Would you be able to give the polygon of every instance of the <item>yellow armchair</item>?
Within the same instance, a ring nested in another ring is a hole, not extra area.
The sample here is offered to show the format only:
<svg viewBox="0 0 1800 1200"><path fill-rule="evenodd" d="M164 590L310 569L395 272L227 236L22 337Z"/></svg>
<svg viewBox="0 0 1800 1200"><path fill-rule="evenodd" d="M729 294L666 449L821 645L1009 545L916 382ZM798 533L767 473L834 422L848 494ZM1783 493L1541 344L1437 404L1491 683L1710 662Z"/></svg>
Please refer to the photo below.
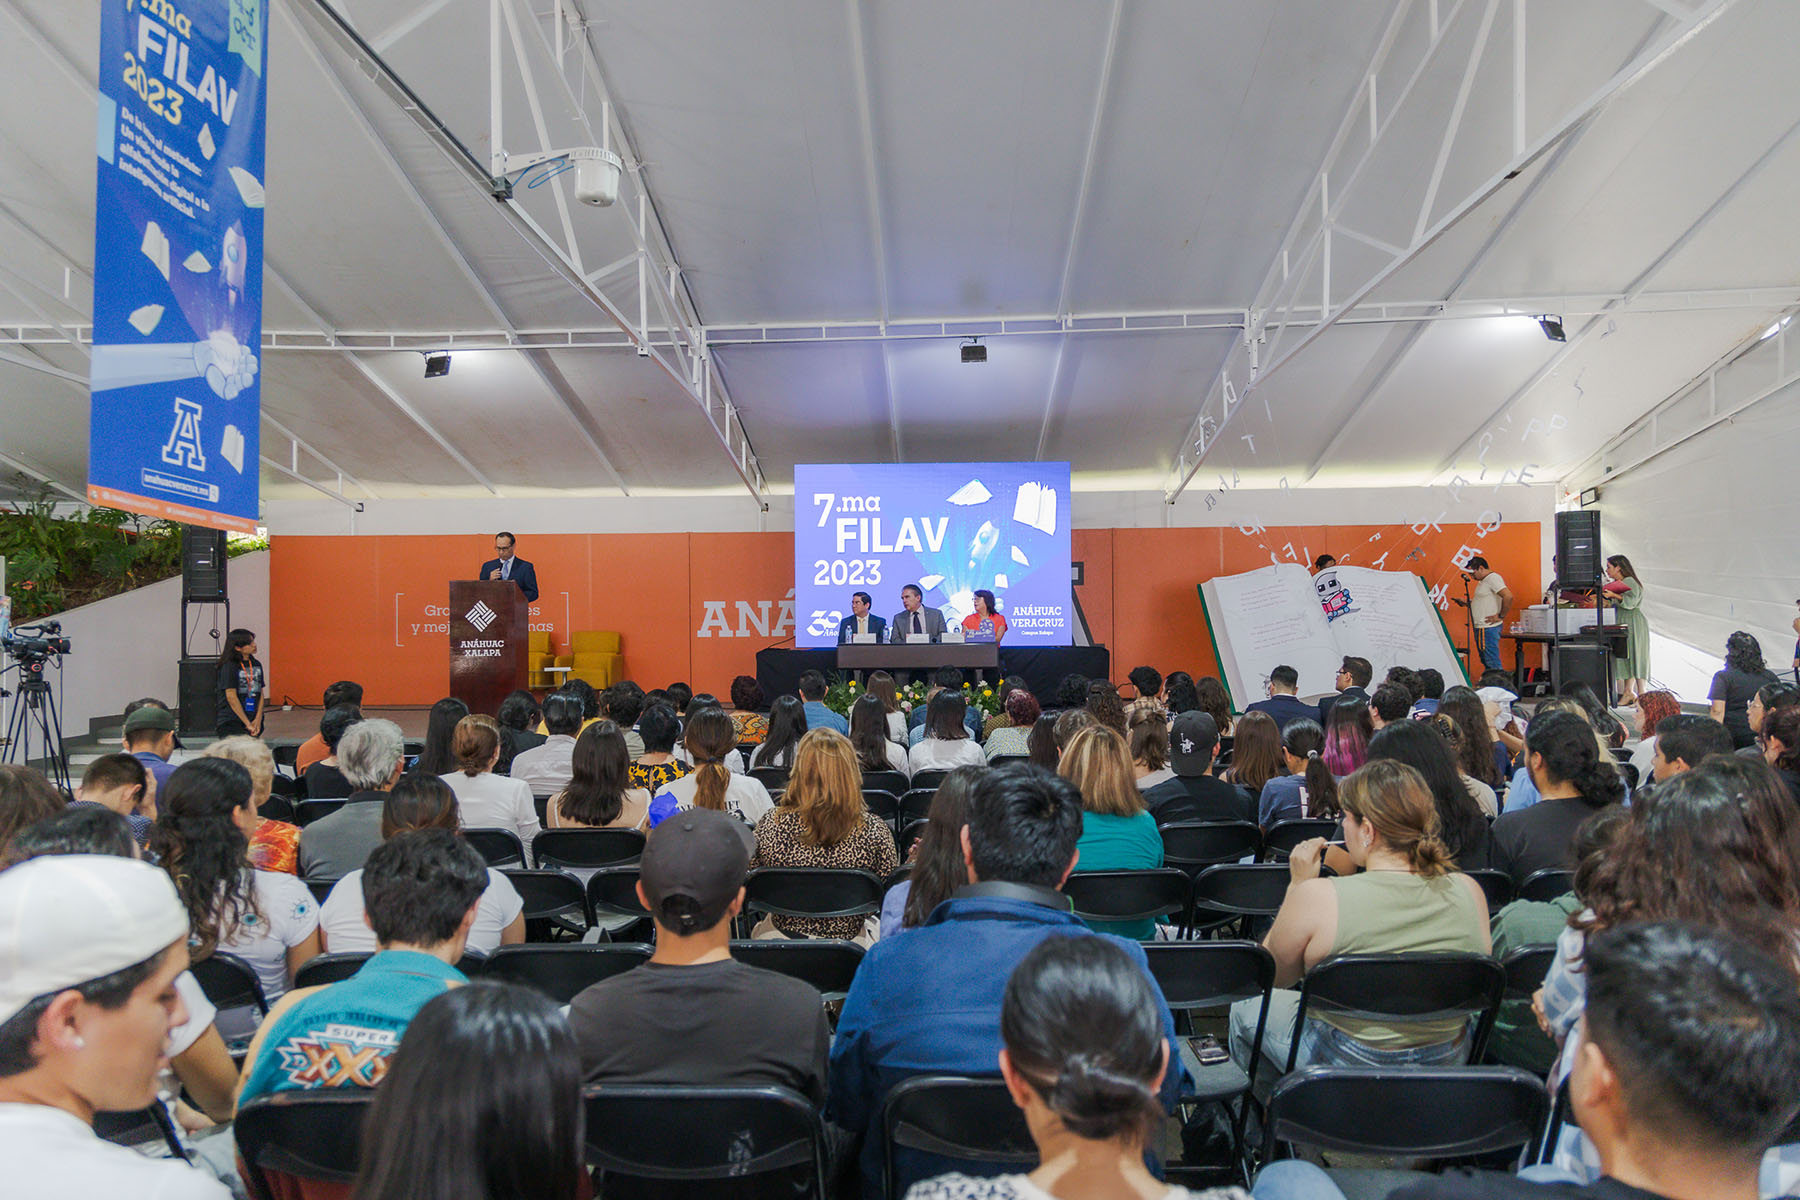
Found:
<svg viewBox="0 0 1800 1200"><path fill-rule="evenodd" d="M557 657L556 665L573 667L570 676L583 680L597 689L603 689L624 678L620 633L613 631L576 631L571 634L571 654Z"/></svg>
<svg viewBox="0 0 1800 1200"><path fill-rule="evenodd" d="M527 687L534 689L548 689L556 687L555 677L547 669L556 663L549 632L535 632L528 633L528 645L527 662L528 674Z"/></svg>

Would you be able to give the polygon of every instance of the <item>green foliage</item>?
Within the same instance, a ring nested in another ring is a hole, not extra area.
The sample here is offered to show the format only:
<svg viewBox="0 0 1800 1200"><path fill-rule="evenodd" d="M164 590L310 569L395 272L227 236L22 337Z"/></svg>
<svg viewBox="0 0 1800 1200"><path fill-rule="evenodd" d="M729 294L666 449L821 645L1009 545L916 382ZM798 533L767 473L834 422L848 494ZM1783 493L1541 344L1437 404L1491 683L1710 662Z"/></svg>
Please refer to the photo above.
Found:
<svg viewBox="0 0 1800 1200"><path fill-rule="evenodd" d="M92 602L179 574L181 559L181 528L177 523L148 519L113 509L92 507L77 515L57 516L56 505L45 496L34 501L0 509L0 555L7 559L7 587L13 603L12 621L23 623Z"/></svg>
<svg viewBox="0 0 1800 1200"><path fill-rule="evenodd" d="M824 701L828 708L847 717L850 706L868 689L852 680L833 676ZM999 713L1001 706L994 687L989 683L978 687L965 683L962 690L970 705L978 710L986 717ZM897 690L902 706L909 708L925 704L928 685L922 681L916 681Z"/></svg>

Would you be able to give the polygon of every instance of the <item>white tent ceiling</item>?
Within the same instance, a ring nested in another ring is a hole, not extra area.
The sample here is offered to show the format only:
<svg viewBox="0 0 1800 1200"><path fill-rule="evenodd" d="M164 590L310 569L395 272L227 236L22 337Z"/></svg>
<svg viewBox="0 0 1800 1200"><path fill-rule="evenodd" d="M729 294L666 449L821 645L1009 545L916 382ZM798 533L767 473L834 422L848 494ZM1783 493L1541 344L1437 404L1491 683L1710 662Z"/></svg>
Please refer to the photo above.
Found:
<svg viewBox="0 0 1800 1200"><path fill-rule="evenodd" d="M1485 470L1554 478L1800 301L1800 248L1790 208L1800 180L1800 106L1791 71L1800 7L1789 0L797 0L336 0L277 0L271 20L264 382L265 494L311 496L300 476L361 497L745 490L744 476L783 489L796 461L1068 458L1084 485L1159 489L1235 473L1271 482L1424 484ZM97 4L0 0L0 463L81 491L86 455L85 336L90 309ZM513 155L611 140L630 166L621 203L593 210L558 195L566 174L501 204L477 183L494 147L489 30L500 15L501 146ZM700 376L670 339L667 309L706 338L710 366ZM400 102L398 80L481 165L456 158ZM642 187L651 280L640 311L635 219ZM449 378L424 380L419 350L459 346ZM987 365L960 364L958 334L985 334ZM1560 313L1570 342L1550 343L1528 315ZM1307 249L1318 209L1330 207L1329 251ZM1281 320L1284 244L1297 310ZM1249 374L1245 319L1264 337Z"/></svg>

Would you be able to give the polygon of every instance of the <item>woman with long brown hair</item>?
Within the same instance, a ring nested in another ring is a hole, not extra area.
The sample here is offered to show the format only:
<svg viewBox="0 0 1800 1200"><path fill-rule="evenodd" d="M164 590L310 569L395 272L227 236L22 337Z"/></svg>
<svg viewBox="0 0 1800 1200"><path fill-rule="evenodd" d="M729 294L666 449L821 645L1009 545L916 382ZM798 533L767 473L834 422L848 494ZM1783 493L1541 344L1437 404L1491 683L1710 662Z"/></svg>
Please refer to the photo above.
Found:
<svg viewBox="0 0 1800 1200"><path fill-rule="evenodd" d="M876 671L870 674L867 684L867 694L875 695L881 700L887 720L888 736L893 740L903 745L908 742L908 715L901 705L897 685L892 675L885 671Z"/></svg>
<svg viewBox="0 0 1800 1200"><path fill-rule="evenodd" d="M850 738L857 755L859 766L863 771L896 771L910 776L908 751L890 738L887 711L880 697L867 691L852 704L850 715Z"/></svg>
<svg viewBox="0 0 1800 1200"><path fill-rule="evenodd" d="M1078 845L1077 871L1148 869L1163 866L1163 844L1154 819L1146 808L1135 782L1130 751L1124 738L1108 726L1097 723L1077 732L1060 759L1058 773L1077 787L1082 796L1083 823ZM1155 935L1154 921L1090 923L1096 930L1142 941Z"/></svg>
<svg viewBox="0 0 1800 1200"><path fill-rule="evenodd" d="M885 822L868 811L862 799L860 770L849 739L831 729L810 730L800 741L782 804L757 823L752 867L815 867L869 871L884 879L899 865L894 840ZM754 937L839 938L870 944L878 934L877 918L807 918L770 916L757 925Z"/></svg>
<svg viewBox="0 0 1800 1200"><path fill-rule="evenodd" d="M910 876L889 889L884 898L880 927L882 937L924 924L936 906L969 881L961 841L961 830L967 823L969 798L989 768L966 766L953 769L936 790L926 818L926 827L907 858L911 866Z"/></svg>
<svg viewBox="0 0 1800 1200"><path fill-rule="evenodd" d="M627 747L619 725L607 718L585 728L578 738L572 758L572 777L568 786L549 800L546 817L549 828L647 828L650 792L632 784Z"/></svg>
<svg viewBox="0 0 1800 1200"><path fill-rule="evenodd" d="M1274 719L1264 712L1249 712L1239 720L1235 731L1232 761L1222 776L1227 782L1244 787L1259 797L1268 781L1289 774L1283 751L1280 730Z"/></svg>
<svg viewBox="0 0 1800 1200"><path fill-rule="evenodd" d="M1290 887L1264 944L1275 960L1277 989L1270 1003L1263 1048L1277 1075L1286 1067L1299 996L1290 990L1308 970L1334 954L1457 951L1486 954L1491 950L1486 900L1480 886L1466 874L1455 873L1455 864L1438 835L1438 809L1422 775L1402 762L1376 758L1345 779L1340 790L1345 848L1356 873L1324 879L1320 872L1327 841L1321 837L1301 843L1289 858ZM1298 1064L1378 1066L1459 1062L1467 1055L1467 1028L1464 1019L1390 1023L1314 1011L1300 1034ZM1257 1014L1254 1003L1233 1005L1230 1033L1234 1057L1246 1067Z"/></svg>
<svg viewBox="0 0 1800 1200"><path fill-rule="evenodd" d="M753 826L774 806L766 785L751 777L730 772L726 760L736 747L736 733L731 719L720 709L708 706L689 716L683 744L696 765L693 772L659 789L651 799L646 823L652 828L680 809L696 807L730 812Z"/></svg>

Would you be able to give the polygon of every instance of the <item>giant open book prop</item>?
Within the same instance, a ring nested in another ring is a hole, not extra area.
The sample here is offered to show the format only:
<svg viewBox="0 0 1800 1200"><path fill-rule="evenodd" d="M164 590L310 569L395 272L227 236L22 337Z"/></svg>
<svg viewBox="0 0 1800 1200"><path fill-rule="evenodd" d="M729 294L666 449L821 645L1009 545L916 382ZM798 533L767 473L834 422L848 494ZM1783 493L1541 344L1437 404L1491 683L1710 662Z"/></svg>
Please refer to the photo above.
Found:
<svg viewBox="0 0 1800 1200"><path fill-rule="evenodd" d="M1335 675L1345 655L1369 659L1377 683L1393 665L1438 669L1449 683L1467 682L1467 674L1420 576L1339 565L1314 575L1299 564L1280 564L1239 575L1217 577L1198 586L1217 659L1236 710L1264 697L1269 671L1278 665L1292 666L1299 672L1299 696L1312 699L1336 692Z"/></svg>

